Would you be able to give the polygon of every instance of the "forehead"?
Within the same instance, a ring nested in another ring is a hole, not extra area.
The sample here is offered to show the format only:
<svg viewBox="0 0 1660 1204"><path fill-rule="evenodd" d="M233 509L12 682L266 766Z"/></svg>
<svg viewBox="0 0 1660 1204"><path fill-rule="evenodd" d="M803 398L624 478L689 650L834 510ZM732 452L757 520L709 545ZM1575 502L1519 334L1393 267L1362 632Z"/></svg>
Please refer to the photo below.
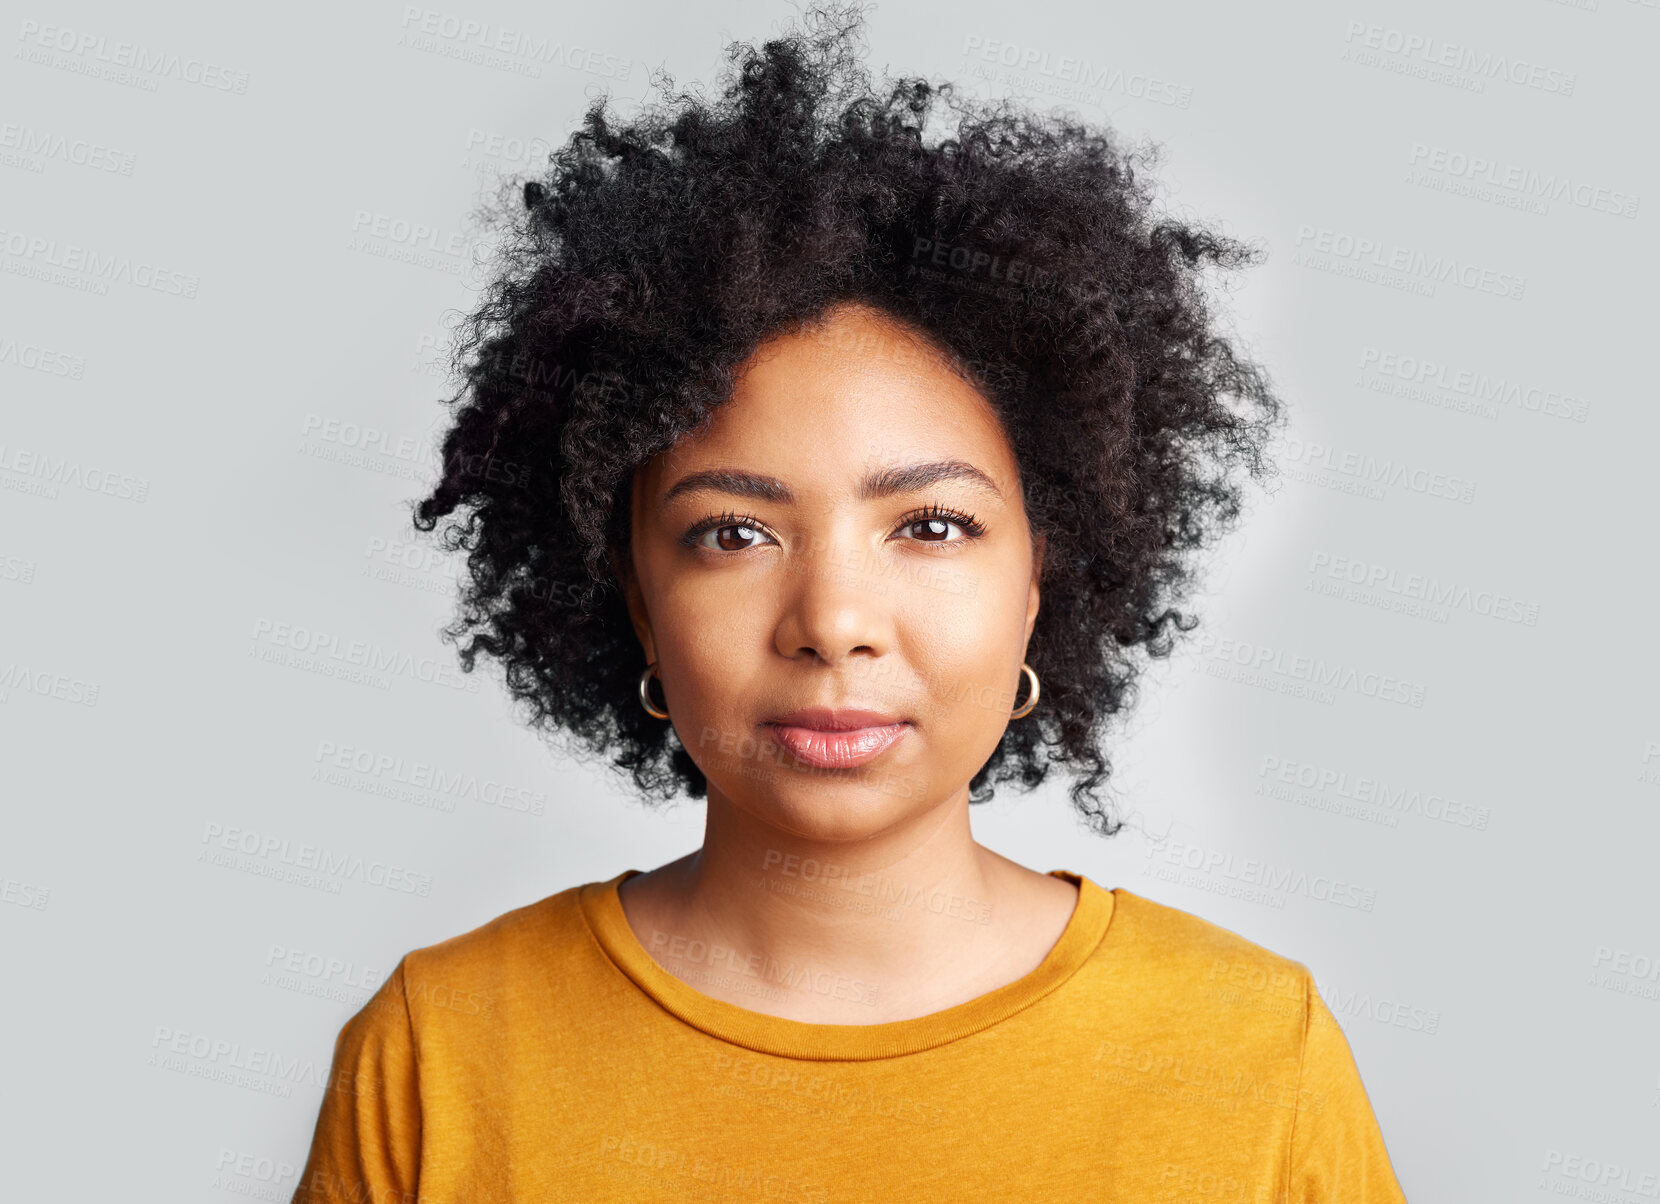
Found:
<svg viewBox="0 0 1660 1204"><path fill-rule="evenodd" d="M822 323L779 336L761 347L741 369L732 398L713 413L709 424L645 466L642 484L649 493L659 493L684 472L717 465L770 473L805 490L839 491L871 467L956 458L974 464L994 479L1007 496L1017 488L1018 466L993 406L935 347L884 317L860 307L844 306L832 311Z"/></svg>

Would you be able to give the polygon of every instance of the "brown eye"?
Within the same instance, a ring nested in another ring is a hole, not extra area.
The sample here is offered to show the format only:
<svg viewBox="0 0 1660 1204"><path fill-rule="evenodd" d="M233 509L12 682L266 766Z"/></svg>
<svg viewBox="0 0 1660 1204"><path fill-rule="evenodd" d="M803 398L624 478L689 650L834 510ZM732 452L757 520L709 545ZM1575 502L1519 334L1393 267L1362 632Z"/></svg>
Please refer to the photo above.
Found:
<svg viewBox="0 0 1660 1204"><path fill-rule="evenodd" d="M764 541L768 538L759 528L744 524L727 524L722 526L714 527L703 533L696 542L698 546L719 551L739 551L760 545L758 541Z"/></svg>
<svg viewBox="0 0 1660 1204"><path fill-rule="evenodd" d="M924 542L942 542L949 541L949 530L957 525L949 520L937 518L930 518L912 522L909 528L912 534Z"/></svg>
<svg viewBox="0 0 1660 1204"><path fill-rule="evenodd" d="M935 506L905 516L896 534L908 533L915 542L932 543L963 543L984 536L987 527L971 515ZM957 535L950 534L955 528Z"/></svg>

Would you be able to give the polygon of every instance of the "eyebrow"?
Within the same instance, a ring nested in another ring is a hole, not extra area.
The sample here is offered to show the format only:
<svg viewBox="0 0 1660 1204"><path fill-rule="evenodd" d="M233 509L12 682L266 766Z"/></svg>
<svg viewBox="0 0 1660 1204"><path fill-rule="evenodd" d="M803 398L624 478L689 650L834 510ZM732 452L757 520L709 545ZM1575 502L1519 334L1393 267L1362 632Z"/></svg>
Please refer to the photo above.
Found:
<svg viewBox="0 0 1660 1204"><path fill-rule="evenodd" d="M982 488L1001 500L1002 493L987 474L966 461L950 459L874 470L862 480L857 495L859 501L875 500L901 493L916 492L943 481L960 480ZM739 469L712 469L692 473L678 481L664 494L659 508L665 508L676 496L699 491L715 491L788 505L795 503L795 496L788 486L776 478Z"/></svg>

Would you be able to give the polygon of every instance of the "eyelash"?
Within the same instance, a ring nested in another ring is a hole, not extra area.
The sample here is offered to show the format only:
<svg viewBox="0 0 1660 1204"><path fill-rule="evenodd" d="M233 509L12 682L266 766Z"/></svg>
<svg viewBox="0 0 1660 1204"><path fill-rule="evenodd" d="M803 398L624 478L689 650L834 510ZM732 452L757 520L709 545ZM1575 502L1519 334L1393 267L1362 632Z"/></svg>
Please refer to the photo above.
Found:
<svg viewBox="0 0 1660 1204"><path fill-rule="evenodd" d="M914 542L929 544L943 544L960 543L979 538L985 534L987 528L973 515L935 505L931 505L907 514L897 526L895 530L903 530L922 522L938 520L953 523L962 530L964 538L959 540L918 540ZM710 531L733 526L744 527L771 535L764 525L751 517L726 511L718 515L712 515L698 521L681 539L685 546L696 548L702 537Z"/></svg>
<svg viewBox="0 0 1660 1204"><path fill-rule="evenodd" d="M902 529L928 520L939 520L954 523L962 529L966 538L975 539L984 535L986 531L985 525L977 520L974 515L934 505L930 505L906 516L898 526ZM920 542L963 542L961 541L943 540L945 541L917 541Z"/></svg>

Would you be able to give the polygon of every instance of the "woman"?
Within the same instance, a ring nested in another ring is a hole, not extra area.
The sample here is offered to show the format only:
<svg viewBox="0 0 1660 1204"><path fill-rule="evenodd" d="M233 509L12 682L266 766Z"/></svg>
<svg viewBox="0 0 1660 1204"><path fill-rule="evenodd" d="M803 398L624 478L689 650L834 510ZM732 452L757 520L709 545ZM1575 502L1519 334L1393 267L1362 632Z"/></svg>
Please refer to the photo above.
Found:
<svg viewBox="0 0 1660 1204"><path fill-rule="evenodd" d="M717 103L681 95L619 129L597 103L543 181L528 185L499 276L458 355L466 376L439 483L415 516L424 531L465 506L448 546L470 550L462 662L494 655L536 724L609 756L649 796L707 798L703 847L665 866L572 887L442 943L413 951L342 1033L297 1200L1339 1200L1352 1204L1402 1199L1348 1047L1302 966L1195 917L1069 871L1033 872L974 842L968 811L1001 780L1036 786L1056 764L1073 770L1072 803L1105 836L1118 826L1102 798L1104 724L1126 704L1141 653L1168 654L1195 550L1238 515L1237 468L1254 472L1279 407L1262 374L1215 334L1195 280L1201 265L1244 263L1247 249L1202 230L1151 219L1146 188L1102 133L977 109L917 80L874 93L856 62L857 15L835 7L761 49L733 47L737 74ZM952 140L924 134L939 99L960 116Z"/></svg>

